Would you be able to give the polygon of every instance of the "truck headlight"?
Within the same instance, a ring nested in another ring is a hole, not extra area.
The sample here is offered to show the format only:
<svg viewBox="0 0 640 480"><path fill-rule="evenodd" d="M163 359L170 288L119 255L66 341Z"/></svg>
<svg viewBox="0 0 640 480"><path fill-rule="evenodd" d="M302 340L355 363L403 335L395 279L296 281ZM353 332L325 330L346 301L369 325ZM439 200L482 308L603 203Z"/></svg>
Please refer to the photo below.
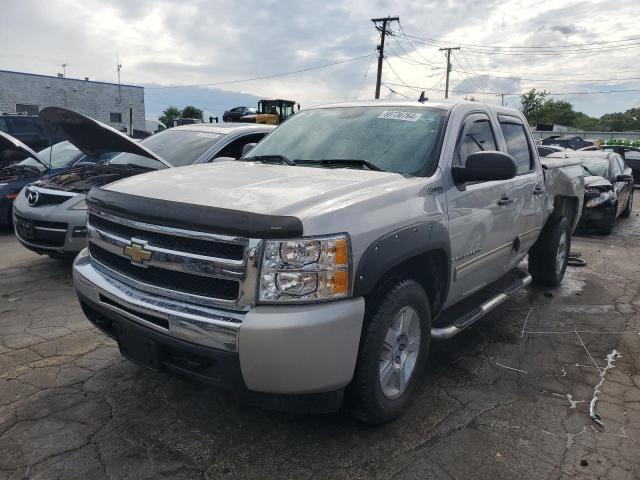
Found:
<svg viewBox="0 0 640 480"><path fill-rule="evenodd" d="M260 278L259 301L268 303L275 302L298 302L339 299L348 296L350 292L350 248L348 235L343 234L326 237L306 238L287 240L269 240L265 241Z"/></svg>

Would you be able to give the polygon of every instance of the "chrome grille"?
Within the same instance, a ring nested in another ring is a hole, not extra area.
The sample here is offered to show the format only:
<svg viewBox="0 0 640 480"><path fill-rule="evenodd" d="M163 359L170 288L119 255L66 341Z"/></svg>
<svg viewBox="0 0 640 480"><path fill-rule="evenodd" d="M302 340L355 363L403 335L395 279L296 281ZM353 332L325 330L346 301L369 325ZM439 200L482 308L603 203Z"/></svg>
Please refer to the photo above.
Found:
<svg viewBox="0 0 640 480"><path fill-rule="evenodd" d="M245 307L253 303L255 276L249 261L252 254L254 242L249 239L173 228L139 222L90 209L87 228L90 255L93 263L114 278L151 293L202 304L223 306L236 309ZM137 261L125 252L134 244L141 247L149 258Z"/></svg>

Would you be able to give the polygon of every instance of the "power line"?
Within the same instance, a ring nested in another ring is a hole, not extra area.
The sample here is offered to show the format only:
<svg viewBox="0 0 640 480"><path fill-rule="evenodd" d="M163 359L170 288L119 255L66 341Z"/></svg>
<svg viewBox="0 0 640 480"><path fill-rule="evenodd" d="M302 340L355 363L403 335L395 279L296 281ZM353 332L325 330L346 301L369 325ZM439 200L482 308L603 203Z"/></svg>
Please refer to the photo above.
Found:
<svg viewBox="0 0 640 480"><path fill-rule="evenodd" d="M368 58L375 55L375 53L371 53L369 54L359 56L344 60L308 68L293 71L244 79L209 83L182 85L172 85L152 87L144 87L147 89L157 89L201 87L222 85L247 82L251 81L267 79L281 77L320 69L359 60L361 59Z"/></svg>
<svg viewBox="0 0 640 480"><path fill-rule="evenodd" d="M384 60L393 73L404 86L411 89L415 90L415 89L407 84L399 75L392 66L391 64L385 56Z"/></svg>
<svg viewBox="0 0 640 480"><path fill-rule="evenodd" d="M490 47L475 47L465 46L465 49L474 53L487 54L521 56L559 56L603 52L608 52L616 50L626 50L640 47L640 42L602 48L591 48L567 50L555 50L551 49L542 51L506 51ZM427 45L439 47L442 45L453 44L453 42L448 42L444 43L439 41L434 41L420 38L420 37L411 36L415 42ZM464 46L464 44L459 45Z"/></svg>
<svg viewBox="0 0 640 480"><path fill-rule="evenodd" d="M625 93L640 92L640 89L623 89L619 90L608 90L585 92L586 91L578 92L548 92L549 95L554 96L583 95L613 94L618 93ZM451 93L471 94L494 95L517 96L523 95L522 93L512 92L495 92L475 91L451 90ZM440 89L423 87L415 85L411 85L412 88L428 90L429 89L443 92L446 90ZM404 86L402 85L389 82L388 84L394 86Z"/></svg>
<svg viewBox="0 0 640 480"><path fill-rule="evenodd" d="M476 47L502 49L545 49L545 50L553 48L570 48L602 45L626 42L636 41L640 40L640 37L633 37L625 39L617 40L595 42L579 44L569 44L550 46L552 45L528 46L507 46L491 45L469 44L457 42L452 42L444 40L437 40L419 36L414 34L406 34L403 29L402 31L405 35L409 35L415 38L428 41L445 44L457 45L465 47Z"/></svg>

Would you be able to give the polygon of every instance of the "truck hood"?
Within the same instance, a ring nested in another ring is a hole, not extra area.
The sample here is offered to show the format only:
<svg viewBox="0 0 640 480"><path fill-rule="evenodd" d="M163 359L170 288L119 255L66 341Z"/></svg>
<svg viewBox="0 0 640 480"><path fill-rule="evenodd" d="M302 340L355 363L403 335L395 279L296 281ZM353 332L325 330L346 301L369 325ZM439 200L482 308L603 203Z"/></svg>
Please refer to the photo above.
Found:
<svg viewBox="0 0 640 480"><path fill-rule="evenodd" d="M151 172L145 175L128 178L106 186L106 190L169 201L272 215L294 215L301 219L318 213L335 210L367 197L380 197L380 192L396 190L406 185L406 178L402 174L341 168L320 168L264 164L241 161L222 161L211 164L190 166Z"/></svg>
<svg viewBox="0 0 640 480"><path fill-rule="evenodd" d="M66 172L50 177L44 178L34 184L44 188L81 193L85 193L95 186L101 186L127 177L144 173L150 171L147 168L129 165L96 164L90 166L75 168Z"/></svg>

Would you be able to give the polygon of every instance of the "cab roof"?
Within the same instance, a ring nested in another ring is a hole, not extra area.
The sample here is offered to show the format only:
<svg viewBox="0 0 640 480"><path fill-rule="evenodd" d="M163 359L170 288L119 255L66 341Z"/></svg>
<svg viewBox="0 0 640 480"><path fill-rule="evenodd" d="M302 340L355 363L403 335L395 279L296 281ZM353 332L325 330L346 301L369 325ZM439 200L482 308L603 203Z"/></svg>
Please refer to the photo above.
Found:
<svg viewBox="0 0 640 480"><path fill-rule="evenodd" d="M496 114L516 114L520 118L521 112L516 109L504 106L471 101L451 99L439 99L437 100L421 102L408 100L374 100L356 101L340 102L315 106L308 109L352 107L404 107L427 108L436 108L449 111L459 105L476 106L481 106Z"/></svg>
<svg viewBox="0 0 640 480"><path fill-rule="evenodd" d="M275 125L270 125L251 123L198 123L194 124L191 124L173 127L169 130L193 131L197 132L223 134L224 135L247 130L258 132L265 131L270 131L274 129Z"/></svg>

